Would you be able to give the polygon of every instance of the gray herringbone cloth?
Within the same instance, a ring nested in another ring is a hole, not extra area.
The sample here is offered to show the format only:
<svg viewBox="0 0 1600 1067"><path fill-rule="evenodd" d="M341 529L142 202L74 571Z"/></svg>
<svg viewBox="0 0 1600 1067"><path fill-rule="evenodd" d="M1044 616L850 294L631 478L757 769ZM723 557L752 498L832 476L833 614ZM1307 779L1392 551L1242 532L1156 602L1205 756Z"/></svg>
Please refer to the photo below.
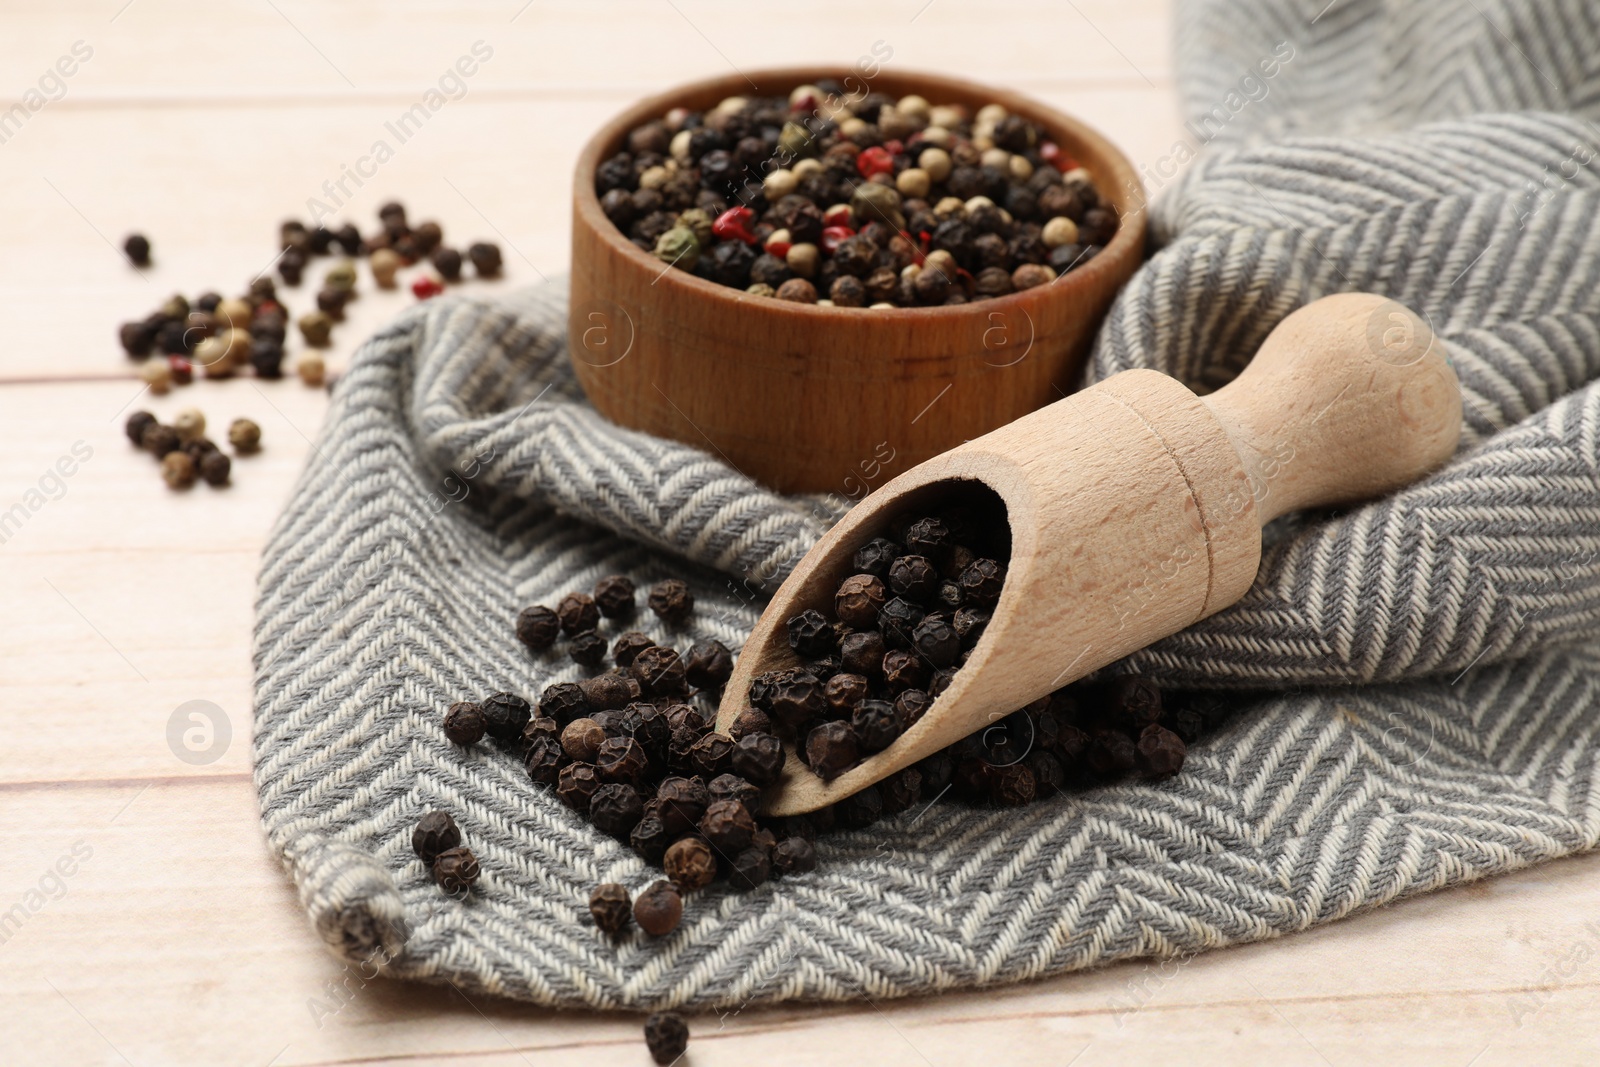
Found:
<svg viewBox="0 0 1600 1067"><path fill-rule="evenodd" d="M643 584L689 569L702 609L688 634L646 626L657 639L742 641L759 610L745 589L784 572L827 525L833 504L773 496L709 453L617 429L585 405L566 362L563 287L552 284L501 304L439 298L416 308L366 344L338 388L326 431L262 562L256 643L256 776L266 829L323 938L347 958L379 954L385 972L554 1005L634 1007L882 997L1030 978L1137 955L1183 953L1294 932L1381 903L1594 847L1600 827L1597 619L1600 604L1600 198L1594 113L1600 102L1600 16L1582 0L1536 3L1339 0L1205 0L1180 7L1184 109L1213 139L1192 163L1176 147L1153 219L1158 249L1112 308L1089 377L1150 365L1207 389L1228 380L1285 314L1322 294L1357 289L1389 294L1426 315L1447 343L1466 394L1467 434L1452 464L1416 487L1342 515L1309 517L1282 530L1244 602L1133 657L1131 667L1169 680L1287 695L1243 697L1232 725L1194 748L1181 776L1159 784L1128 783L997 813L943 802L825 842L820 870L745 893L697 892L671 937L607 942L587 920L586 894L600 880L640 887L654 877L626 846L601 836L529 780L513 756L484 746L466 755L444 742L439 716L451 700L505 688L531 693L577 672L559 657L530 658L511 634L515 611L621 570ZM465 905L443 899L409 849L414 819L434 806L454 811L484 868L478 894Z"/></svg>

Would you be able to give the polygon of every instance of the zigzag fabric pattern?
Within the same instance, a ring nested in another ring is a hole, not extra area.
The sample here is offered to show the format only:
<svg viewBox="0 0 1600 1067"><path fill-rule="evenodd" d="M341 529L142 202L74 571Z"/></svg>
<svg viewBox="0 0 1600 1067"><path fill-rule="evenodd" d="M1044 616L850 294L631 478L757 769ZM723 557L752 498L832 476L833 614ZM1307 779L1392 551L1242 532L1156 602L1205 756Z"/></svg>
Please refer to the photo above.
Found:
<svg viewBox="0 0 1600 1067"><path fill-rule="evenodd" d="M697 892L672 936L605 941L588 922L587 893L600 880L641 887L654 877L627 847L599 834L530 781L510 753L450 747L437 724L450 701L505 688L530 693L579 672L561 656L530 657L511 634L516 610L621 571L643 584L686 572L702 607L686 632L639 620L657 640L743 642L771 588L847 505L836 498L782 498L747 480L716 455L611 426L585 404L566 359L564 285L552 284L497 304L442 297L418 306L365 344L337 388L327 426L261 563L256 634L255 776L267 833L329 950L400 976L557 1006L730 1008L789 999L883 998L1027 979L1135 956L1182 954L1290 933L1386 902L1595 847L1600 838L1600 135L1600 16L1579 0L1532 4L1403 0L1197 0L1179 5L1181 85L1189 114L1210 112L1281 41L1295 58L1166 191L1152 212L1158 250L1113 305L1086 378L1153 366L1206 391L1231 380L1272 327L1293 309L1331 291L1378 290L1424 314L1448 348L1466 393L1467 433L1453 462L1414 488L1343 514L1297 516L1274 527L1258 581L1242 602L1122 664L1170 681L1235 690L1242 715L1193 750L1181 776L1158 784L1123 784L999 813L940 803L825 842L819 870L747 893ZM443 899L409 848L416 816L435 806L455 812L485 872L469 903Z"/></svg>

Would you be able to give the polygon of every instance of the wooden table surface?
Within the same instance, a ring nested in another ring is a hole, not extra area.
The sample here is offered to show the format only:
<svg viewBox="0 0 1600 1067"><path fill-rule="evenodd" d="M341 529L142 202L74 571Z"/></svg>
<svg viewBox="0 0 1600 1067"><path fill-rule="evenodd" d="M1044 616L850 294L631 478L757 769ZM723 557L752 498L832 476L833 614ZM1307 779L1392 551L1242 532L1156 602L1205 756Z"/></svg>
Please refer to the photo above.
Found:
<svg viewBox="0 0 1600 1067"><path fill-rule="evenodd" d="M116 323L144 315L173 291L238 290L272 258L278 221L300 214L384 138L396 151L358 187L348 179L340 217L372 229L377 204L396 196L455 240L499 239L512 286L565 269L569 170L586 133L640 94L724 70L820 60L851 62L883 41L895 67L934 69L1018 87L1087 118L1142 164L1156 164L1178 139L1169 8L1159 0L961 3L951 0L820 0L787 6L683 0L311 4L305 0L9 0L0 37L0 111L23 101L26 116L0 128L0 606L0 697L6 726L0 772L0 1062L48 1064L646 1064L637 1018L535 1010L422 986L360 981L324 952L262 840L249 772L250 634L257 555L319 429L327 398L294 380L201 382L162 398L146 396L114 340ZM1156 965L1130 964L1020 987L905 1002L738 1012L694 1019L693 1064L1229 1063L1350 1064L1577 1062L1600 1030L1599 857L1589 856L1387 908L1287 940ZM164 417L193 404L218 428L244 414L264 427L265 451L237 463L232 488L173 494L121 434L125 413L143 406ZM208 763L179 760L167 734L175 708L194 699L215 704L232 735ZM386 130L480 40L493 54L403 145ZM367 292L338 332L334 363L411 297ZM137 273L114 248L135 228L152 236L156 265Z"/></svg>

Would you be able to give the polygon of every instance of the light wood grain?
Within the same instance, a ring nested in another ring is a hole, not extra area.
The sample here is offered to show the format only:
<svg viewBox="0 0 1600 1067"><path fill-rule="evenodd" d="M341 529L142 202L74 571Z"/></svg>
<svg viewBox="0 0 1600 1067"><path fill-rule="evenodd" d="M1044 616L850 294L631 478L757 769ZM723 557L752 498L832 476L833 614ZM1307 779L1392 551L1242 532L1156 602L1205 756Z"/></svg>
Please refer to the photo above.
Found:
<svg viewBox="0 0 1600 1067"><path fill-rule="evenodd" d="M95 453L0 551L0 689L7 729L0 759L0 915L21 900L78 840L94 853L0 948L0 1056L6 1063L315 1065L396 1063L644 1065L637 1019L535 1011L420 986L369 983L319 1028L308 1004L342 976L311 931L262 840L248 768L251 609L258 552L309 451L327 400L299 383L206 382L164 398L142 399L114 339L115 325L174 291L241 285L270 254L274 229L476 38L492 39L497 56L352 203L363 226L389 195L442 220L453 240L489 232L479 209L507 239L508 287L565 269L569 174L585 137L634 98L686 78L742 67L852 59L880 38L894 43L897 62L1021 88L1104 129L1137 165L1154 162L1179 137L1169 52L1170 12L1157 0L1081 0L1065 5L904 0L762 7L760 25L705 0L534 3L513 23L520 1L403 5L274 0L305 37L268 5L236 1L93 0L10 6L0 38L1 100L13 100L76 39L93 41L96 57L0 151L0 318L0 510L19 500L80 439ZM1195 958L1166 979L1139 963L1032 985L891 1004L790 1008L694 1019L693 1064L876 1062L886 1067L998 1063L1359 1063L1490 1065L1579 1061L1600 1025L1600 940L1588 924L1600 857L1589 856L1388 908L1294 938ZM250 414L267 432L263 454L240 462L227 492L167 493L148 458L125 447L116 424L129 401L167 415L194 403L215 421ZM199 698L220 704L236 728L230 748L209 766L183 764L166 748L165 723L179 702ZM373 294L365 283L334 360L411 298ZM95 230L114 242L135 227L154 237L158 261L147 283L129 269ZM350 88L315 50L320 47L356 84ZM1138 987L1149 1004L1129 1014Z"/></svg>

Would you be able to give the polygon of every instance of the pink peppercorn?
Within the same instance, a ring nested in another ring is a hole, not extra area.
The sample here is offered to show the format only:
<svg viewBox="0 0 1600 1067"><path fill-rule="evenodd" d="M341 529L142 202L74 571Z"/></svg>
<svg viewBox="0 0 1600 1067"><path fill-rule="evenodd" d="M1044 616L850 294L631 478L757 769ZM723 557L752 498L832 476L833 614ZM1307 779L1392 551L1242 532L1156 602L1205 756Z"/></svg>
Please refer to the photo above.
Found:
<svg viewBox="0 0 1600 1067"><path fill-rule="evenodd" d="M174 355L168 355L168 361L172 381L176 384L190 384L193 380L193 365L188 359Z"/></svg>
<svg viewBox="0 0 1600 1067"><path fill-rule="evenodd" d="M878 173L891 173L894 168L893 155L885 148L881 146L874 146L862 150L856 158L856 167L863 178L869 178Z"/></svg>
<svg viewBox="0 0 1600 1067"><path fill-rule="evenodd" d="M854 219L852 208L847 204L835 204L826 209L823 214L823 227L850 227Z"/></svg>
<svg viewBox="0 0 1600 1067"><path fill-rule="evenodd" d="M830 226L823 229L821 240L821 248L828 254L833 254L844 240L855 235L855 230L847 226Z"/></svg>
<svg viewBox="0 0 1600 1067"><path fill-rule="evenodd" d="M749 225L755 214L749 207L737 206L720 213L712 225L713 234L722 239L736 239L749 244L758 243L755 234L749 229Z"/></svg>
<svg viewBox="0 0 1600 1067"><path fill-rule="evenodd" d="M1054 167L1059 171L1064 172L1077 168L1079 164L1074 158L1060 149L1059 145L1052 141L1046 141L1040 145L1039 152L1040 158Z"/></svg>
<svg viewBox="0 0 1600 1067"><path fill-rule="evenodd" d="M428 275L423 275L414 280L411 286L413 294L419 299L424 300L438 295L444 292L444 286L436 279Z"/></svg>

